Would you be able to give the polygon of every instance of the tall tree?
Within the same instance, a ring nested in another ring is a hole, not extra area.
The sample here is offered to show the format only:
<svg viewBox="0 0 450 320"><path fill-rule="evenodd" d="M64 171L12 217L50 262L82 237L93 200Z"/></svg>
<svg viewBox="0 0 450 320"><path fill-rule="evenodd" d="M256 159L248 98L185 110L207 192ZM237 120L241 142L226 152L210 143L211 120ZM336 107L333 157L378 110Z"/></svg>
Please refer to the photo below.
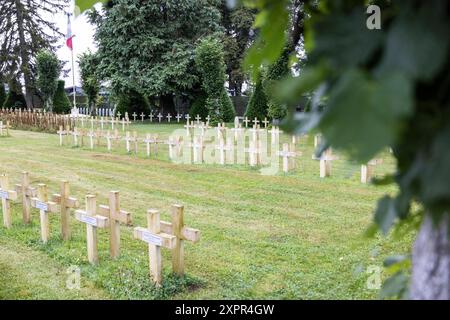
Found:
<svg viewBox="0 0 450 320"><path fill-rule="evenodd" d="M58 29L54 22L51 21L51 14L62 11L67 8L69 0L3 0L0 9L0 69L9 80L16 79L22 79L25 87L25 96L28 109L33 107L33 97L35 93L36 62L34 58L41 49L47 49L53 51L57 49L57 42L63 35Z"/></svg>
<svg viewBox="0 0 450 320"><path fill-rule="evenodd" d="M95 37L98 44L98 53L99 59L98 72L102 79L110 81L114 91L123 92L134 90L151 98L156 98L161 109L167 112L173 110L173 96L183 93L187 93L199 83L198 73L195 69L194 56L195 45L197 40L204 36L221 30L220 25L220 14L217 9L206 0L151 0L147 1L129 0L117 0L100 12L92 11L90 15L92 22L97 25Z"/></svg>
<svg viewBox="0 0 450 320"><path fill-rule="evenodd" d="M242 95L242 87L247 78L247 72L244 70L243 63L246 51L256 36L252 28L255 16L255 10L241 5L239 5L233 8L228 5L227 0L221 0L219 7L222 18L222 26L224 27L225 31L223 42L224 44L224 55L226 66L226 71L228 78L229 89L234 91L237 96Z"/></svg>
<svg viewBox="0 0 450 320"><path fill-rule="evenodd" d="M87 96L88 102L88 107L91 115L95 115L96 100L97 100L100 89L100 82L96 73L96 69L99 62L97 55L90 52L85 52L79 56L80 78L81 76L82 87L84 92Z"/></svg>
<svg viewBox="0 0 450 320"><path fill-rule="evenodd" d="M2 79L0 75L0 108L2 108L3 104L6 99L6 96L5 87Z"/></svg>
<svg viewBox="0 0 450 320"><path fill-rule="evenodd" d="M450 27L450 5L447 0L413 1L376 1L377 7L366 7L367 0L347 1L321 0L319 7L316 0L304 1L310 21L305 27L308 60L299 77L293 77L279 87L281 99L293 108L305 92L314 92L315 101L326 102L322 109L314 103L309 113L298 115L291 112L286 129L299 133L314 129L320 130L329 145L345 151L356 160L365 163L385 148L391 147L397 164L395 172L375 184L397 184L398 192L395 196L387 195L380 199L374 218L375 226L386 234L395 226L412 229L420 227L412 252L412 265L409 295L414 299L450 299L450 244L449 235L450 193L450 80L450 39L447 34ZM262 60L276 61L283 49L277 38L283 37L288 23L287 0L250 0L259 9L261 37L248 56L248 62L258 70ZM396 293L403 297L407 296L409 255L385 261L395 273L385 284L385 294ZM414 208L413 203L419 204L419 209Z"/></svg>
<svg viewBox="0 0 450 320"><path fill-rule="evenodd" d="M53 111L53 98L57 89L58 85L58 79L61 69L61 65L58 59L55 54L47 50L41 50L38 54L36 58L37 62L37 86L44 100L45 108L51 112Z"/></svg>
<svg viewBox="0 0 450 320"><path fill-rule="evenodd" d="M53 104L53 112L60 114L65 114L70 113L71 107L71 103L65 91L65 81L63 80L58 80L57 83L57 89L54 95Z"/></svg>

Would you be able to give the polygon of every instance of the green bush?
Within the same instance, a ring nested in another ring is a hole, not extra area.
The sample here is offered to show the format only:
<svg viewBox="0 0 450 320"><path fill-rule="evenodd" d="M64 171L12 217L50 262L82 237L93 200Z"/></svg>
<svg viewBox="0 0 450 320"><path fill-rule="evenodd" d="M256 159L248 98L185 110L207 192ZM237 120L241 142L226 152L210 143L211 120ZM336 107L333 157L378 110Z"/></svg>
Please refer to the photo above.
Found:
<svg viewBox="0 0 450 320"><path fill-rule="evenodd" d="M130 118L135 111L138 116L143 112L147 117L151 110L151 108L148 99L138 92L133 90L131 90L126 93L122 93L118 95L118 102L116 112L116 114L120 112L121 115L125 115L127 111Z"/></svg>
<svg viewBox="0 0 450 320"><path fill-rule="evenodd" d="M21 91L17 93L16 89L10 88L10 90L2 106L2 108L17 108L26 109L27 106L25 98L22 93Z"/></svg>
<svg viewBox="0 0 450 320"><path fill-rule="evenodd" d="M223 48L220 42L216 39L209 37L202 40L197 47L195 60L202 79L202 86L207 96L205 105L211 118L211 124L216 124L217 122L230 121L234 118L235 114L234 107L225 89L224 85L226 78L224 57L223 54Z"/></svg>
<svg viewBox="0 0 450 320"><path fill-rule="evenodd" d="M65 87L65 81L59 79L57 89L54 96L53 101L53 112L61 114L65 114L70 113L71 109L71 104L69 99L68 98L64 89Z"/></svg>
<svg viewBox="0 0 450 320"><path fill-rule="evenodd" d="M255 89L250 98L245 115L247 117L250 119L258 118L261 122L264 118L268 117L268 104L267 97L264 90L261 78L256 84Z"/></svg>
<svg viewBox="0 0 450 320"><path fill-rule="evenodd" d="M263 84L265 92L268 102L268 114L269 118L281 120L286 116L287 112L287 106L279 101L274 93L274 89L279 81L286 77L290 73L289 64L289 56L290 58L289 50L285 48L279 59L272 65L269 68Z"/></svg>
<svg viewBox="0 0 450 320"><path fill-rule="evenodd" d="M206 105L206 100L207 98L205 93L198 95L192 104L190 108L189 113L192 117L196 117L196 115L200 115L204 120L208 115L209 111Z"/></svg>

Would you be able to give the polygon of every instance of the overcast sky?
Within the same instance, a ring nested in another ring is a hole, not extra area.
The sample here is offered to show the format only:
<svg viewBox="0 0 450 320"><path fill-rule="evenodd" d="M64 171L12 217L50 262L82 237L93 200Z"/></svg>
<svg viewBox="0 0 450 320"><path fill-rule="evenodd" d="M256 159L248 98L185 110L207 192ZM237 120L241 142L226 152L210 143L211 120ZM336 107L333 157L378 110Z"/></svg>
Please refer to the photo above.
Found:
<svg viewBox="0 0 450 320"><path fill-rule="evenodd" d="M96 47L93 41L94 27L88 22L85 14L76 17L71 16L72 26L72 33L76 36L73 40L74 49L75 71L75 82L78 87L80 85L79 72L77 61L77 56L82 53L90 49L95 52ZM60 60L68 61L65 68L71 70L71 51L65 44L65 37L60 40L63 46L57 53ZM56 13L52 18L60 30L65 36L67 32L67 17L64 12ZM62 78L66 81L65 86L68 87L73 86L72 73L71 71L67 78ZM74 5L73 2L69 10L72 14L74 10ZM96 6L101 6L101 4L97 4Z"/></svg>

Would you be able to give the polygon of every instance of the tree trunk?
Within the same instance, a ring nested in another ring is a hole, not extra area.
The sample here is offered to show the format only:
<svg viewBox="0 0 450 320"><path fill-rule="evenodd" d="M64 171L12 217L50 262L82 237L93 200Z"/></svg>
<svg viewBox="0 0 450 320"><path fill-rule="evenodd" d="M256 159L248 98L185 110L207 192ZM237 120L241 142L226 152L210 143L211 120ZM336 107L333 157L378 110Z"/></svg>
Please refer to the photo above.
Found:
<svg viewBox="0 0 450 320"><path fill-rule="evenodd" d="M24 9L20 0L15 0L17 21L19 37L20 45L21 69L24 78L25 86L25 99L27 104L27 108L33 108L33 92L31 76L29 66L29 59L27 49L27 43L25 37L24 24L23 11Z"/></svg>
<svg viewBox="0 0 450 320"><path fill-rule="evenodd" d="M410 298L416 300L450 300L450 245L448 229L449 223L448 215L440 221L439 225L434 225L431 216L426 214L413 248L412 261L412 272L410 294Z"/></svg>

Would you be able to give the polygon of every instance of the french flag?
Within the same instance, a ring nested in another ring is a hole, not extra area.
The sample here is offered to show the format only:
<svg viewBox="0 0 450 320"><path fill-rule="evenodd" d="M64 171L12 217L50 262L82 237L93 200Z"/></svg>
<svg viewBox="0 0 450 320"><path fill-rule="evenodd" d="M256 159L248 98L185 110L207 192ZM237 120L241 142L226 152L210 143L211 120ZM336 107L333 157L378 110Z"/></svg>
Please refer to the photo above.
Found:
<svg viewBox="0 0 450 320"><path fill-rule="evenodd" d="M73 51L73 41L74 35L72 33L70 17L70 15L68 15L68 23L66 39L66 44L68 48Z"/></svg>

